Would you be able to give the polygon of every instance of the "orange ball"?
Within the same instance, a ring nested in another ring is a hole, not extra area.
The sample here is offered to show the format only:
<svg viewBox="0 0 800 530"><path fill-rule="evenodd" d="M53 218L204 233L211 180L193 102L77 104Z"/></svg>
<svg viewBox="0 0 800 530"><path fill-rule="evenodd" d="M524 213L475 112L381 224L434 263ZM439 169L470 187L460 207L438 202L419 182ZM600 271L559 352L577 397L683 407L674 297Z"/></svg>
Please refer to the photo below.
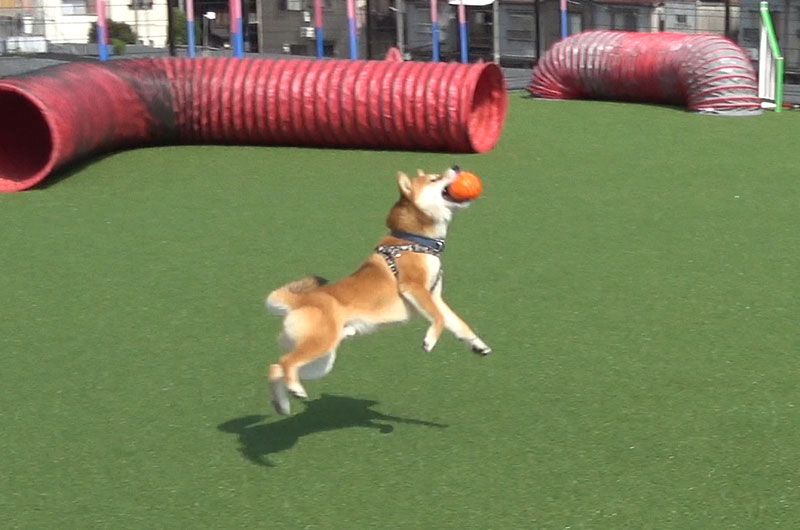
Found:
<svg viewBox="0 0 800 530"><path fill-rule="evenodd" d="M482 183L478 176L473 173L465 171L460 171L454 181L449 185L448 189L449 195L458 200L470 200L479 196L482 191Z"/></svg>

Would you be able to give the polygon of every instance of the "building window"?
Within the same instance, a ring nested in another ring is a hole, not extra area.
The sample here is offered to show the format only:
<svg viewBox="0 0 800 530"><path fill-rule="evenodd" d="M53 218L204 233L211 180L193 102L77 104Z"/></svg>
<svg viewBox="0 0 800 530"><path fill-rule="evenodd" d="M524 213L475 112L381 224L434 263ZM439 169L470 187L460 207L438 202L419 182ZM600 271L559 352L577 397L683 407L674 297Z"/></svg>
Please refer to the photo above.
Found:
<svg viewBox="0 0 800 530"><path fill-rule="evenodd" d="M280 10L291 11L303 11L305 8L305 4L304 0L280 0L279 4Z"/></svg>
<svg viewBox="0 0 800 530"><path fill-rule="evenodd" d="M134 10L151 10L153 6L153 0L130 0L130 2L128 5L129 9Z"/></svg>
<svg viewBox="0 0 800 530"><path fill-rule="evenodd" d="M93 14L93 10L89 11L88 0L61 0L62 12L63 15L86 15Z"/></svg>
<svg viewBox="0 0 800 530"><path fill-rule="evenodd" d="M681 15L676 15L676 22L677 24L681 24L683 25L687 23L687 15L683 14L679 14Z"/></svg>
<svg viewBox="0 0 800 530"><path fill-rule="evenodd" d="M511 14L509 17L509 26L506 31L506 35L509 40L516 41L523 41L528 42L533 41L535 36L534 32L535 20L533 15L523 14Z"/></svg>

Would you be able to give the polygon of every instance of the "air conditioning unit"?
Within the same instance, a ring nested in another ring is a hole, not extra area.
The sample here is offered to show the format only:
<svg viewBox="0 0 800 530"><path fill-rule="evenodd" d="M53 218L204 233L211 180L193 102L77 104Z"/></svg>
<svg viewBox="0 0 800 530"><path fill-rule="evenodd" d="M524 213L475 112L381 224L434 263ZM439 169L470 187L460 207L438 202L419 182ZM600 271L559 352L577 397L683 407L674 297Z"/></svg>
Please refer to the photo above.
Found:
<svg viewBox="0 0 800 530"><path fill-rule="evenodd" d="M300 27L300 37L303 38L308 38L312 39L315 38L316 33L315 32L315 28L312 26L307 26L305 27Z"/></svg>

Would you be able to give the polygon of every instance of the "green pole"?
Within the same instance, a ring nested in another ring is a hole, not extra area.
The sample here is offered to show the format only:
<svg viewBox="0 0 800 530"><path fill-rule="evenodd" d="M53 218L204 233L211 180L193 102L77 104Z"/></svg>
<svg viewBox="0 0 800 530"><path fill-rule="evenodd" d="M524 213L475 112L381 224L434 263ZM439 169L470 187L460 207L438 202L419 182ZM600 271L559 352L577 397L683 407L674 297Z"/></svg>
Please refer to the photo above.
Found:
<svg viewBox="0 0 800 530"><path fill-rule="evenodd" d="M777 38L770 14L767 1L760 2L760 11L762 23L766 29L769 46L772 54L775 58L776 65L775 80L776 84L775 91L775 112L781 112L783 99L784 67L784 59L780 51Z"/></svg>

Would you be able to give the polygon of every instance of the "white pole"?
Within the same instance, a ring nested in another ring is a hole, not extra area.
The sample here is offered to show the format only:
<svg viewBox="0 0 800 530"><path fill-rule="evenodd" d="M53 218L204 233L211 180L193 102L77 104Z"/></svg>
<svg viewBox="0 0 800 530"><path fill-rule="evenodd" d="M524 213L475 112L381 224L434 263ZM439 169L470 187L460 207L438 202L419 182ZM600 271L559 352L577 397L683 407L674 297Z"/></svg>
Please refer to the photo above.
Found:
<svg viewBox="0 0 800 530"><path fill-rule="evenodd" d="M405 40L404 35L405 31L404 26L405 4L405 0L397 0L396 5L397 45L398 49L403 56L405 55Z"/></svg>
<svg viewBox="0 0 800 530"><path fill-rule="evenodd" d="M498 64L500 63L501 52L500 47L500 0L495 0L493 3L493 42L494 62Z"/></svg>

